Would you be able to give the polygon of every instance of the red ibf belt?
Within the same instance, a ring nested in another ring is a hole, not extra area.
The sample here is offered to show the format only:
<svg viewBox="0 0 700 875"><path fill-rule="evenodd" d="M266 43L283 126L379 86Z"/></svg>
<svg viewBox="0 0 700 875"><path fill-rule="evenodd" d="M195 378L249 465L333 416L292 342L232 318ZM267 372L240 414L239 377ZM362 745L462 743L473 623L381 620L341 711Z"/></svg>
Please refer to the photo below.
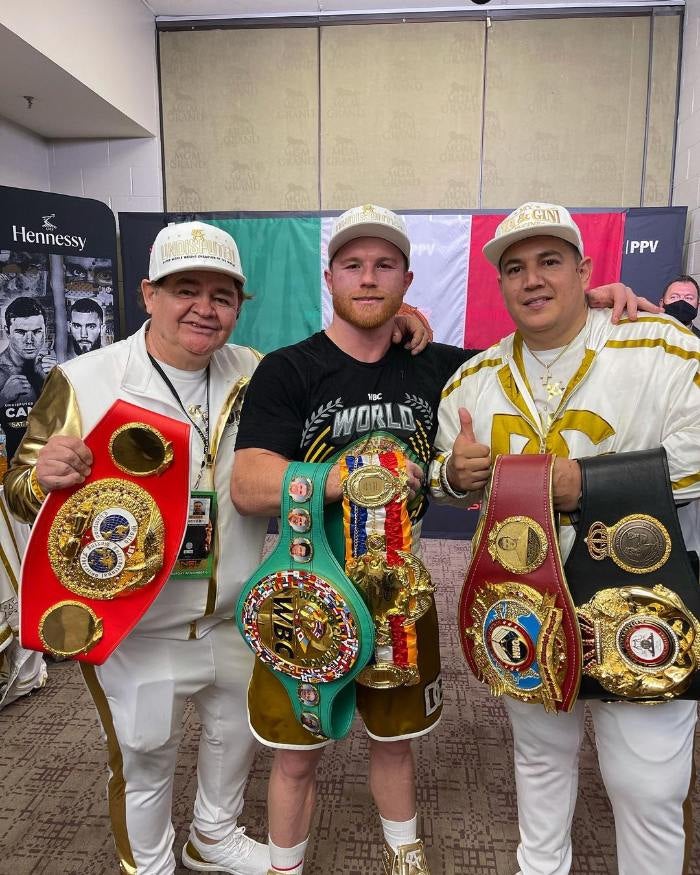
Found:
<svg viewBox="0 0 700 875"><path fill-rule="evenodd" d="M120 400L115 403L84 440L94 456L91 474L81 485L49 493L34 523L22 566L20 590L20 640L24 647L100 665L132 629L154 601L168 577L178 554L187 521L189 486L189 425Z"/></svg>
<svg viewBox="0 0 700 875"><path fill-rule="evenodd" d="M488 504L473 543L473 556L461 595L459 613L460 637L465 656L476 677L489 684L493 695L505 694L522 701L540 703L549 711L570 711L576 699L581 679L581 639L575 610L564 576L552 511L551 488L554 457L550 455L502 455L497 457L492 474Z"/></svg>

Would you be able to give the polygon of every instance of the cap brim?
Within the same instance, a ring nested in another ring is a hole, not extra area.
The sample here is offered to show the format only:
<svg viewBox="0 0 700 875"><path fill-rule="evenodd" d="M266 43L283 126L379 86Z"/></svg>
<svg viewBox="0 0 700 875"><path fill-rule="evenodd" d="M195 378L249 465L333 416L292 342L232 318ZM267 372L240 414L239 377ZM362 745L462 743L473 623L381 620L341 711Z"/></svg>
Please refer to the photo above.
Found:
<svg viewBox="0 0 700 875"><path fill-rule="evenodd" d="M245 275L232 269L222 266L214 266L205 264L201 264L184 266L180 264L173 264L172 266L163 268L153 276L149 276L149 282L156 282L168 276L178 273L185 273L196 270L201 270L228 275L238 280L244 285L246 281Z"/></svg>
<svg viewBox="0 0 700 875"><path fill-rule="evenodd" d="M501 237L490 240L482 249L484 256L498 269L503 255L510 246L524 239L540 236L550 236L565 240L574 246L579 253L583 256L581 241L573 228L562 225L545 225L547 226L532 227L515 230Z"/></svg>
<svg viewBox="0 0 700 875"><path fill-rule="evenodd" d="M383 223L373 222L361 222L344 229L332 238L328 247L328 257L329 263L342 246L353 240L364 237L373 237L383 239L395 245L403 254L410 264L410 240L401 232Z"/></svg>

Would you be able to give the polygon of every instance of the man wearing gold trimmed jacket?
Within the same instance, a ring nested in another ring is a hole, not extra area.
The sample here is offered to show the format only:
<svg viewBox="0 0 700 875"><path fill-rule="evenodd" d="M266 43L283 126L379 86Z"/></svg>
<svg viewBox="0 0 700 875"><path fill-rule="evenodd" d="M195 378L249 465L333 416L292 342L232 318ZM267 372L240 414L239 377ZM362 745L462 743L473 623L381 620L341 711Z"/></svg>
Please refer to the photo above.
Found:
<svg viewBox="0 0 700 875"><path fill-rule="evenodd" d="M28 430L4 482L12 512L28 522L33 521L47 493L84 482L94 460L83 439L118 398L193 426L190 447L190 490L219 496L217 517L213 521L213 572L180 580L171 577L133 631L100 666L80 664L108 742L110 775L108 789L113 830L122 873L133 875L171 875L175 870L171 816L172 785L186 697L193 698L203 726L198 759L198 788L190 837L182 856L191 869L264 875L268 866L267 848L249 838L236 822L243 805L243 791L255 748L242 706L252 663L231 619L240 587L258 563L266 522L237 515L228 498L236 428L243 391L260 358L253 349L227 344L243 299L244 277L235 241L221 229L198 222L169 225L159 233L152 248L149 279L142 282L143 297L150 320L129 339L82 355L54 369L31 413Z"/></svg>
<svg viewBox="0 0 700 875"><path fill-rule="evenodd" d="M145 615L101 666L80 665L95 702L109 746L110 778L108 788L112 825L122 872L132 875L171 875L175 870L171 816L172 784L186 698L194 700L203 726L198 759L198 789L190 835L183 851L183 864L192 870L264 875L270 862L267 847L251 840L236 823L255 744L246 719L245 698L253 660L231 621L242 584L259 562L267 521L238 515L228 498L241 399L261 356L252 349L227 343L243 301L245 280L236 243L227 232L199 221L169 225L159 233L152 248L149 276L140 286L150 321L129 339L89 353L54 368L29 420L29 428L4 484L13 513L28 523L34 520L47 493L82 483L90 473L93 457L83 440L118 398L155 413L191 424L189 524L177 568ZM406 320L393 324L394 341L401 339L403 328L412 333L411 348L421 349L427 335L407 309ZM214 557L211 568L201 558Z"/></svg>
<svg viewBox="0 0 700 875"><path fill-rule="evenodd" d="M580 232L567 210L558 205L529 203L518 208L500 224L483 253L498 270L500 289L518 330L459 369L447 383L440 404L436 459L431 468L431 490L437 498L463 504L479 498L490 477L492 455L549 453L554 455L553 498L555 511L574 514L578 509L582 487L581 469L576 459L665 447L674 499L681 503L700 497L700 344L692 332L665 316L642 316L637 322L614 325L602 314L586 309L584 293L590 277L591 261L585 257ZM601 770L615 816L619 873L664 872L681 875L689 852L684 825L684 804L690 792L696 701L675 700L651 708L631 701L610 703L590 700ZM584 703L579 700L568 713L553 714L522 696L503 698L513 726L520 834L517 858L523 875L563 875L570 870L572 855L570 831L577 793L578 751L583 735ZM570 553L576 533L568 517L563 517L559 539L563 558ZM611 503L632 483L612 480L607 487Z"/></svg>

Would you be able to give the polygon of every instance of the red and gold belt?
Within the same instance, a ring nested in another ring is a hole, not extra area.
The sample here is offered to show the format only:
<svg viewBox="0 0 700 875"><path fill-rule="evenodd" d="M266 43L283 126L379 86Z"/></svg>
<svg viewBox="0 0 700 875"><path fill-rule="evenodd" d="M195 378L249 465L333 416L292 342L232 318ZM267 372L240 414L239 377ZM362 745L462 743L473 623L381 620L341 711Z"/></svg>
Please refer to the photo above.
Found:
<svg viewBox="0 0 700 875"><path fill-rule="evenodd" d="M33 527L23 563L20 590L21 642L26 647L101 665L150 607L166 581L176 560L186 525L189 489L189 425L119 400L84 439L94 458L91 474L81 485L51 492L45 500Z"/></svg>
<svg viewBox="0 0 700 875"><path fill-rule="evenodd" d="M581 638L574 605L564 576L552 509L551 486L554 457L549 455L500 455L496 460L492 474L488 504L474 541L472 558L460 599L459 617L460 637L465 657L475 675L489 685L494 696L505 694L524 701L540 703L549 711L569 711L575 702L581 681L582 659Z"/></svg>

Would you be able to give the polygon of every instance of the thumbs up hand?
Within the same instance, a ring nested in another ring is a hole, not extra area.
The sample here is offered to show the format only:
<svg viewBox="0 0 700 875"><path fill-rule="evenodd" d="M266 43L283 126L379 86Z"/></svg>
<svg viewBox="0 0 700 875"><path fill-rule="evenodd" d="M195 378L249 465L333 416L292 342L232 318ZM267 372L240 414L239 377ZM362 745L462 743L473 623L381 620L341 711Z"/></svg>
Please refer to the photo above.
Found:
<svg viewBox="0 0 700 875"><path fill-rule="evenodd" d="M459 408L460 431L455 440L450 458L447 464L446 474L449 485L457 492L463 493L482 490L490 478L491 467L490 448L486 445L478 443L474 434L471 416L467 408Z"/></svg>

